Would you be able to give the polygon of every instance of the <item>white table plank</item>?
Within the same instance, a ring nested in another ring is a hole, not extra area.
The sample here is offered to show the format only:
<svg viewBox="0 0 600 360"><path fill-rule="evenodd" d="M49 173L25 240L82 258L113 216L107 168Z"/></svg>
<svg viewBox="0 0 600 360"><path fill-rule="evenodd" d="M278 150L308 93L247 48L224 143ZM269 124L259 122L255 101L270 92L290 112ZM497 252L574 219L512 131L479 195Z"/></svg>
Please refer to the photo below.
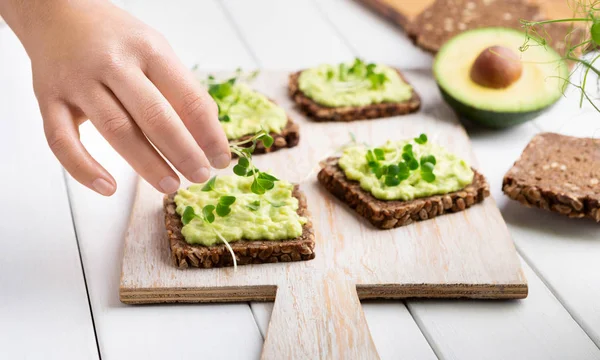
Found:
<svg viewBox="0 0 600 360"><path fill-rule="evenodd" d="M119 302L118 293L124 233L129 216L134 193L135 173L110 147L89 123L81 127L82 140L92 154L116 177L119 189L111 199L98 196L69 178L68 183L72 196L72 203L96 324L101 355L109 359L221 358L228 359L258 358L263 341L248 304L180 305L154 306L125 306ZM122 1L122 6L145 22L163 32L187 65L198 63L204 68L253 67L254 63L242 46L220 8L214 1L180 1L168 7L161 1L128 1Z"/></svg>
<svg viewBox="0 0 600 360"><path fill-rule="evenodd" d="M98 358L94 332L64 180L62 169L49 150L44 137L41 119L31 84L30 62L17 39L7 26L0 26L0 161L2 168L0 203L0 276L0 358L87 359Z"/></svg>
<svg viewBox="0 0 600 360"><path fill-rule="evenodd" d="M410 40L400 28L386 21L376 14L365 7L356 0L313 0L316 5L320 8L324 16L345 39L354 52L363 56L365 60L383 63L395 66L402 69L410 69L419 68L430 69L432 65L432 56L419 48L413 46Z"/></svg>
<svg viewBox="0 0 600 360"><path fill-rule="evenodd" d="M251 49L263 68L276 69L296 69L315 65L325 62L337 62L351 59L354 55L321 15L319 10L310 1L272 0L223 0L242 36Z"/></svg>
<svg viewBox="0 0 600 360"><path fill-rule="evenodd" d="M179 0L168 3L161 1L122 0L125 9L163 34L181 59L187 66L191 67L196 64L202 69L217 70L231 70L241 66L253 68L256 64L236 33L218 0Z"/></svg>
<svg viewBox="0 0 600 360"><path fill-rule="evenodd" d="M530 295L527 299L514 301L410 301L407 306L441 359L525 359L529 360L564 359L600 359L600 351L579 326L574 321L529 267L525 265L524 270L529 282Z"/></svg>

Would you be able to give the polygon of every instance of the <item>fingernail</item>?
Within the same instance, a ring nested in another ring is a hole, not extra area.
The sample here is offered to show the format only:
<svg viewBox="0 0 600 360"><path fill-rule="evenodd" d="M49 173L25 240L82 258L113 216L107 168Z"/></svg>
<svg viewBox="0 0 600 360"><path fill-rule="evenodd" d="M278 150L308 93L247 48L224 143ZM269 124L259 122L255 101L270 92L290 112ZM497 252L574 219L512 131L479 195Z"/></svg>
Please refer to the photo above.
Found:
<svg viewBox="0 0 600 360"><path fill-rule="evenodd" d="M178 189L179 185L179 181L171 176L168 176L163 178L163 179L159 181L159 186L165 194L166 193L172 193L176 191Z"/></svg>
<svg viewBox="0 0 600 360"><path fill-rule="evenodd" d="M194 172L191 176L191 180L196 183L201 183L209 179L210 175L210 171L209 169L205 167L201 167L201 168Z"/></svg>
<svg viewBox="0 0 600 360"><path fill-rule="evenodd" d="M109 196L113 194L115 190L115 189L114 185L113 185L104 179L100 178L94 180L92 184L93 188L99 193L105 196Z"/></svg>
<svg viewBox="0 0 600 360"><path fill-rule="evenodd" d="M231 160L231 156L228 154L224 153L222 154L211 158L211 164L216 168L222 169L227 167L229 164Z"/></svg>

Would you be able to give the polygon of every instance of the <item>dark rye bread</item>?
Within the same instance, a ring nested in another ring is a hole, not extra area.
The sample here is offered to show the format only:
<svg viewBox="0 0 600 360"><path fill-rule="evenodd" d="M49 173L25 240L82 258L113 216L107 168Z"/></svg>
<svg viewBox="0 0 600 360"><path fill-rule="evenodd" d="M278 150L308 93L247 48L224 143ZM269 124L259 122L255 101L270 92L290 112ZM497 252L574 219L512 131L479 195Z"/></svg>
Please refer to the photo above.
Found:
<svg viewBox="0 0 600 360"><path fill-rule="evenodd" d="M372 223L376 227L383 229L388 229L407 225L417 221L425 220L448 213L461 211L475 204L483 201L485 197L489 196L489 186L483 175L474 170L475 174L473 182L462 190L443 195L437 195L408 201L386 200L380 200L362 189L357 181L348 180L343 171L338 165L339 157L331 157L322 162L322 168L318 175L319 182L330 192Z"/></svg>
<svg viewBox="0 0 600 360"><path fill-rule="evenodd" d="M438 51L445 42L454 36L464 31L484 27L491 27L495 26L521 29L520 19L538 20L540 16L539 6L528 4L522 0L437 0L411 22L407 30L408 34L416 44L426 50L434 53Z"/></svg>
<svg viewBox="0 0 600 360"><path fill-rule="evenodd" d="M420 98L413 88L411 99L406 101L397 103L382 103L356 107L330 107L321 105L305 95L299 88L298 80L302 71L294 73L290 74L288 90L290 95L301 111L316 121L336 121L340 122L388 117L400 115L415 112L420 108L421 103ZM398 70L398 73L404 82L409 83Z"/></svg>
<svg viewBox="0 0 600 360"><path fill-rule="evenodd" d="M511 198L528 207L535 207L553 211L574 218L590 218L600 223L600 139L580 138L551 133L543 133L535 136L530 142L512 168L508 171L503 180L503 192Z"/></svg>
<svg viewBox="0 0 600 360"><path fill-rule="evenodd" d="M276 133L272 132L269 135L273 137L274 141L272 146L266 149L262 143L263 142L258 142L256 147L253 153L254 155L259 154L269 153L275 151L286 148L291 148L297 146L299 142L300 136L299 126L295 123L288 116L288 120L285 126L280 133ZM237 142L249 139L254 135L247 135L235 140L231 140L230 142Z"/></svg>
<svg viewBox="0 0 600 360"><path fill-rule="evenodd" d="M310 260L315 257L314 249L315 245L314 231L310 219L305 196L296 185L291 195L299 199L299 206L297 213L301 216L305 217L309 220L303 227L302 235L296 239L277 241L258 241L242 240L229 243L236 255L238 265L285 262ZM176 193L164 196L165 222L169 244L171 249L171 256L174 266L181 268L195 267L204 268L216 268L233 266L233 260L230 253L224 244L211 246L195 245L188 244L181 233L182 226L181 217L175 212L176 206L174 200Z"/></svg>

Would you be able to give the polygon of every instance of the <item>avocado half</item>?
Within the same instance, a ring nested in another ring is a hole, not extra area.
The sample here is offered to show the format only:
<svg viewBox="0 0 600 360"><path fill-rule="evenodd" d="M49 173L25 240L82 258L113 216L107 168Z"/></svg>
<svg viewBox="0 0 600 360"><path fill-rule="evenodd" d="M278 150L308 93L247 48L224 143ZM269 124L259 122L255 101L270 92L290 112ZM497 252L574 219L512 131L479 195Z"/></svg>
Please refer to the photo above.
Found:
<svg viewBox="0 0 600 360"><path fill-rule="evenodd" d="M522 52L518 49L525 44L526 38L525 33L509 28L492 27L472 30L461 33L445 43L437 54L433 66L433 72L437 83L446 102L461 115L470 120L490 127L501 128L523 123L533 118L560 98L567 83L569 72L567 65L558 53L549 47L531 45L527 50ZM506 88L498 89L489 88L476 84L470 77L471 68L476 59L483 50L492 46L502 46L514 51L520 59L522 66L521 76L513 83Z"/></svg>

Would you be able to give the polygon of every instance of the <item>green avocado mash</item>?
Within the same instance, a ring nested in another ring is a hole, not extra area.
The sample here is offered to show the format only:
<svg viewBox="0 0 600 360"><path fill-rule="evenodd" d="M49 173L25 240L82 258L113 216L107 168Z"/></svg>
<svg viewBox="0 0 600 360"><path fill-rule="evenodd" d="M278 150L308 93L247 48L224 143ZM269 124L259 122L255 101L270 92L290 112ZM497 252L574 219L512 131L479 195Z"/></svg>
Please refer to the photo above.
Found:
<svg viewBox="0 0 600 360"><path fill-rule="evenodd" d="M401 102L410 99L412 95L412 87L403 81L395 69L382 65L370 64L366 65L357 59L354 64L343 63L339 65L332 65L324 64L317 67L302 71L298 80L299 88L305 95L321 105L332 107L359 106L388 102Z"/></svg>
<svg viewBox="0 0 600 360"><path fill-rule="evenodd" d="M280 133L287 123L288 119L284 109L274 103L262 94L253 90L248 86L242 83L236 83L231 86L231 90L223 97L212 97L218 105L222 125L226 135L229 140L238 139L246 135L253 134L263 129L268 133Z"/></svg>
<svg viewBox="0 0 600 360"><path fill-rule="evenodd" d="M358 181L362 189L371 193L374 197L384 200L400 200L407 201L417 198L449 193L463 188L472 182L474 173L466 162L442 147L429 143L419 144L413 140L393 142L389 141L379 148L384 153L380 164L385 165L393 165L402 163L403 148L409 143L412 147L412 151L415 159L425 159L435 157L435 166L433 170L434 178L430 183L424 179L425 167L421 166L409 172L406 179L401 180L399 184L394 186L387 186L382 178L378 178L369 166L366 156L369 149L361 146L355 146L345 149L339 160L339 165L348 179Z"/></svg>
<svg viewBox="0 0 600 360"><path fill-rule="evenodd" d="M229 243L243 239L250 240L285 240L295 238L302 234L302 226L308 220L297 215L298 201L292 194L294 185L288 182L280 180L275 182L274 188L261 195L253 194L250 188L254 177L226 176L220 176L216 178L215 191L202 191L203 184L193 184L187 189L180 189L175 197L176 211L181 217L186 207L191 205L196 213L200 213L203 207L210 204L217 204L219 197L225 194L235 196L237 201L231 206L231 212L225 217L216 216L215 221L210 224L205 223L201 218L195 218L182 228L182 233L187 243L210 246L221 242L214 230L218 231Z"/></svg>

